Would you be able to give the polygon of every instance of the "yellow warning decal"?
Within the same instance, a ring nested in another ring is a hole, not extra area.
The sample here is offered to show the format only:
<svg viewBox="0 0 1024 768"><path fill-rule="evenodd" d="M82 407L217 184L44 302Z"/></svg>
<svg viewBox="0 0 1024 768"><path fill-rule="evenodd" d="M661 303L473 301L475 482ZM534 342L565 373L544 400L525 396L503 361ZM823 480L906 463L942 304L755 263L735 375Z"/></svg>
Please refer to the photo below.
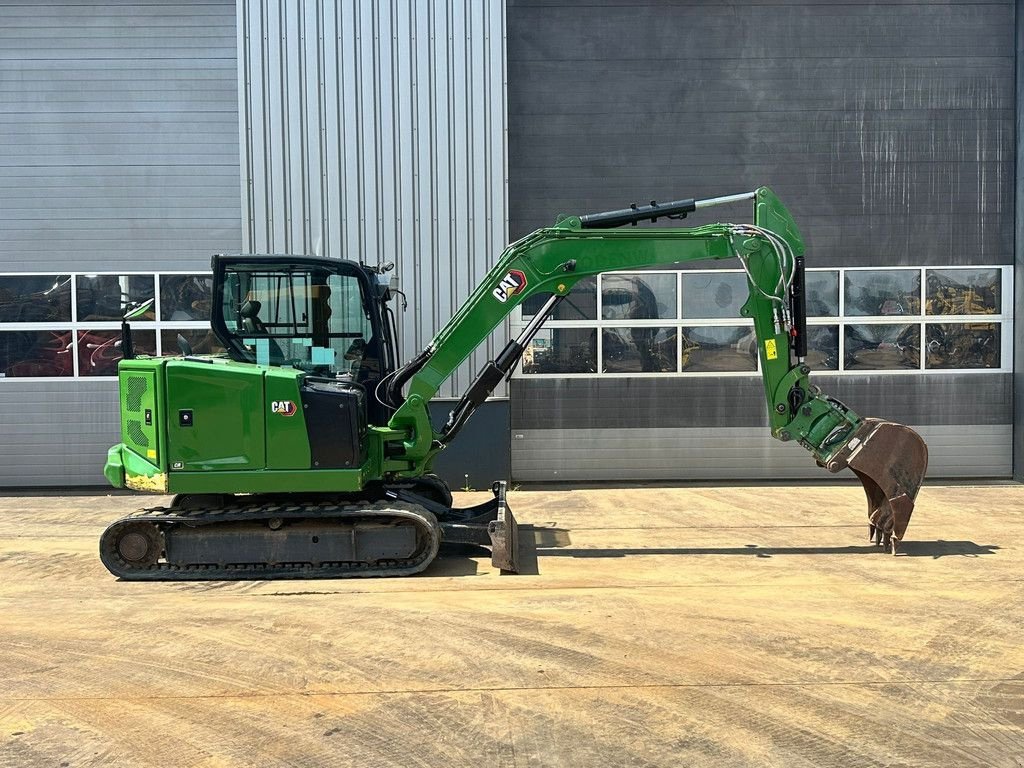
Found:
<svg viewBox="0 0 1024 768"><path fill-rule="evenodd" d="M765 344L766 358L769 360L775 360L778 356L776 339L766 339Z"/></svg>
<svg viewBox="0 0 1024 768"><path fill-rule="evenodd" d="M147 457L155 459L157 455L157 454L156 450L152 449L148 449L150 450L147 450Z"/></svg>

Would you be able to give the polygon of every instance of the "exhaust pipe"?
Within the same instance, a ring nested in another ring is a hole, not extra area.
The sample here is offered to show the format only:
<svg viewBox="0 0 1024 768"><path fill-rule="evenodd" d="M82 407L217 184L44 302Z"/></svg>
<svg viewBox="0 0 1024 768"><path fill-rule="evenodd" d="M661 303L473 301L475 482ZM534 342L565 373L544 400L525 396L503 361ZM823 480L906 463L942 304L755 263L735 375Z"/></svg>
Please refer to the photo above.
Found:
<svg viewBox="0 0 1024 768"><path fill-rule="evenodd" d="M874 418L865 418L848 441L825 466L829 471L835 473L848 467L859 477L867 496L869 525L869 539L895 555L905 534L914 510L916 498L927 470L928 452L926 444L917 432L905 425Z"/></svg>

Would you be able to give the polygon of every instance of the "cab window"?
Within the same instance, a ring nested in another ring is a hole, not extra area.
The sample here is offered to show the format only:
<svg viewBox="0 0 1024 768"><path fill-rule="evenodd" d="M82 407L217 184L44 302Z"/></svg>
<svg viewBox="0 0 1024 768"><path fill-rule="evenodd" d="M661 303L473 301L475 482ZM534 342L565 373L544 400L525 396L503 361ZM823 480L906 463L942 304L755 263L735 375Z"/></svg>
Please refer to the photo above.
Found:
<svg viewBox="0 0 1024 768"><path fill-rule="evenodd" d="M238 264L227 266L225 271L222 316L237 357L262 364L295 366L304 370L327 374L350 374L359 382L379 374L379 356L373 334L373 326L364 305L360 281L356 275L303 266Z"/></svg>

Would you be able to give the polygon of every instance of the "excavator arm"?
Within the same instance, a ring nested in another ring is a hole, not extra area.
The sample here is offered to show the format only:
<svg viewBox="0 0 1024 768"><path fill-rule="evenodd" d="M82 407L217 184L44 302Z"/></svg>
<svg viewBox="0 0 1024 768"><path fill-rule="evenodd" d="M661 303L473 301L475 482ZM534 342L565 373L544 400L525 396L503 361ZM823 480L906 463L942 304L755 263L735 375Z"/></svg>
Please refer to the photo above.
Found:
<svg viewBox="0 0 1024 768"><path fill-rule="evenodd" d="M781 441L797 441L830 473L850 467L860 479L868 496L869 536L895 553L908 525L927 464L927 447L911 428L884 420L863 418L810 383L806 356L806 322L803 297L803 242L791 215L769 188L760 188L754 192L706 200L686 200L590 215L562 217L554 227L538 230L510 245L467 301L421 353L385 381L385 399L396 407L387 429L394 435L385 468L394 477L416 477L427 471L435 455L453 439L474 411L513 369L543 322L581 279L600 273L709 260L737 259L747 274L750 293L740 312L754 323L771 435ZM426 406L453 371L495 330L514 308L535 295L548 298L521 334L484 366L443 427L434 429ZM693 210L748 199L754 204L754 224L713 224L692 228L617 228L662 217L681 218Z"/></svg>

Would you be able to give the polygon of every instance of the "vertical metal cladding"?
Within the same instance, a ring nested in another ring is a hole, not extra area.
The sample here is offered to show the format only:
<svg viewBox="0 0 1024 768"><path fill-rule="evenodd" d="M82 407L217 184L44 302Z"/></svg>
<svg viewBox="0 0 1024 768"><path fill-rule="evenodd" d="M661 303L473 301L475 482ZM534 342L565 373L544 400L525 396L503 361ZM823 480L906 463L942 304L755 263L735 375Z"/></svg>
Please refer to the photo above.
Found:
<svg viewBox="0 0 1024 768"><path fill-rule="evenodd" d="M316 253L371 263L394 261L401 288L409 296L408 312L398 312L403 359L425 346L482 278L507 241L505 79L505 18L503 0L464 0L458 4L409 0L371 1L240 0L238 10L240 122L244 248L254 252ZM469 385L473 374L503 343L508 329L502 329L488 347L477 351L440 392L453 396Z"/></svg>

